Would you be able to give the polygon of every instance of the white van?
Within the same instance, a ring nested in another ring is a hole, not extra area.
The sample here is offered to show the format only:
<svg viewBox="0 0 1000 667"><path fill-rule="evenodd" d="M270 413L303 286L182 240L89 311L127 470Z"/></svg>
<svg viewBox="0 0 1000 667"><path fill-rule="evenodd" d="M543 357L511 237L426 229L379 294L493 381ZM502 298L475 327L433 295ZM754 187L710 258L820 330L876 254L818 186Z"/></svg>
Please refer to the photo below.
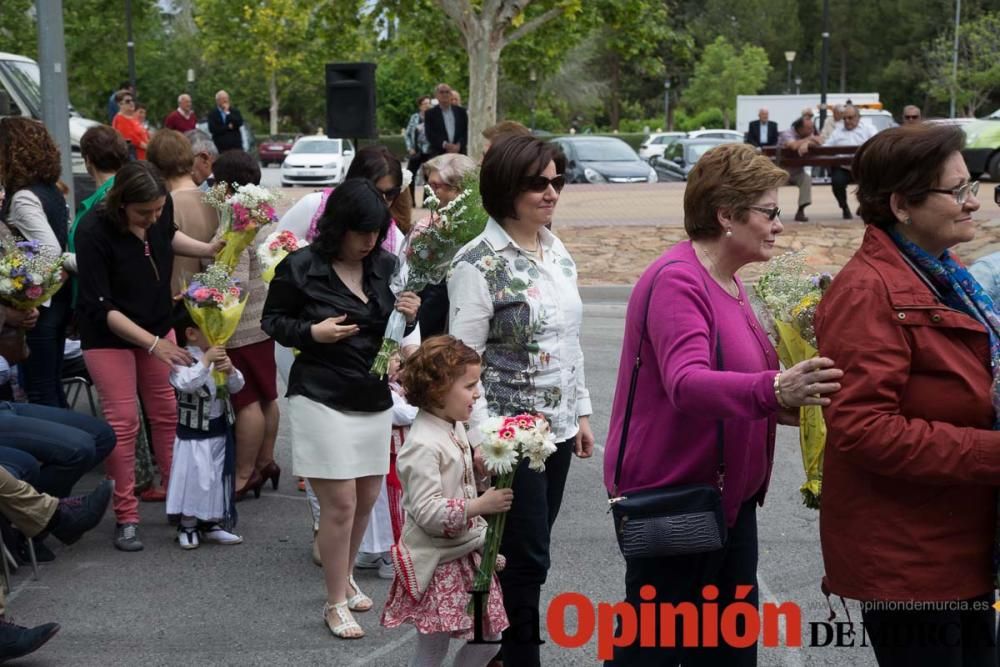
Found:
<svg viewBox="0 0 1000 667"><path fill-rule="evenodd" d="M39 65L35 61L24 56L0 52L0 89L9 99L9 108L0 108L0 116L9 115L20 115L42 120L42 103ZM70 105L69 125L73 168L74 173L85 173L83 162L80 152L80 140L85 131L99 122L84 118Z"/></svg>

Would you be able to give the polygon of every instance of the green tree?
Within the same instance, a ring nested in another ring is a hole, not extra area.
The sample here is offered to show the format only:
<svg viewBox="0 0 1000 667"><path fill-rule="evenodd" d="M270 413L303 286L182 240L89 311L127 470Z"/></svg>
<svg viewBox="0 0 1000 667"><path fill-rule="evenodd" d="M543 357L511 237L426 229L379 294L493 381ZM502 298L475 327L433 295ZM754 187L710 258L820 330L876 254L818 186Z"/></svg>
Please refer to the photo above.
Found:
<svg viewBox="0 0 1000 667"><path fill-rule="evenodd" d="M737 51L724 37L720 36L706 48L695 68L693 77L684 94L683 100L689 109L699 110L716 107L723 110L724 127L730 129L730 121L734 111L737 96L756 94L763 88L771 68L765 51L759 47L748 45Z"/></svg>
<svg viewBox="0 0 1000 667"><path fill-rule="evenodd" d="M926 87L931 96L938 100L945 101L950 99L953 89L955 93L956 105L965 110L963 115L974 116L1000 87L1000 13L987 13L961 25L959 32L959 43L957 79L953 78L954 31L947 31L932 42L927 51L927 78Z"/></svg>

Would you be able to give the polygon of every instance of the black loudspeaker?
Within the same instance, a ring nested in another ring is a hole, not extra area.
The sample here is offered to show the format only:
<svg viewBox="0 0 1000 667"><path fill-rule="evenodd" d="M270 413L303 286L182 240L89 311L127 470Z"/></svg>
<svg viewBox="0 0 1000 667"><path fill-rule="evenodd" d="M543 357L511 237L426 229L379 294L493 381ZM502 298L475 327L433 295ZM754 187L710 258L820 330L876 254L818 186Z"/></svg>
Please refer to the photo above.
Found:
<svg viewBox="0 0 1000 667"><path fill-rule="evenodd" d="M332 138L378 138L375 119L375 63L327 63L326 68L326 135Z"/></svg>

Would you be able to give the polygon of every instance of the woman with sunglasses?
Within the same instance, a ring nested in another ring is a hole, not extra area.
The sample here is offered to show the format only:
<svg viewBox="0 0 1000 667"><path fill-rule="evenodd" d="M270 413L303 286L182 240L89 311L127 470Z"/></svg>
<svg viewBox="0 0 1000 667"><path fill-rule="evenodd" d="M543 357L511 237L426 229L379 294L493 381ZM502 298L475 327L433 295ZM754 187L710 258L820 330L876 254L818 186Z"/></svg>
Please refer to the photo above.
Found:
<svg viewBox="0 0 1000 667"><path fill-rule="evenodd" d="M133 147L136 160L145 160L147 147L150 139L148 130L142 124L138 116L136 103L133 95L128 89L117 92L116 99L120 109L113 119L112 126Z"/></svg>
<svg viewBox="0 0 1000 667"><path fill-rule="evenodd" d="M852 162L861 214L867 228L860 248L833 281L818 309L815 326L821 352L836 359L845 371L842 386L824 412L827 427L820 532L828 589L837 595L862 601L862 619L879 665L995 665L995 613L992 608L996 576L997 494L1000 478L1000 319L988 294L954 254L953 247L975 238L978 182L973 181L962 157L965 136L959 128L923 124L885 130L861 146ZM902 609L883 602L912 601L921 606ZM922 641L928 637L948 638L945 642Z"/></svg>
<svg viewBox="0 0 1000 667"><path fill-rule="evenodd" d="M549 549L551 530L559 510L572 453L583 459L592 456L594 440L589 421L592 406L585 380L581 343L582 304L577 285L576 265L565 247L545 226L551 222L564 183L565 158L556 146L531 137L505 137L493 145L483 160L480 187L484 208L491 216L484 231L457 253L448 283L450 333L483 355L483 396L477 401L470 426L470 440L474 446L482 439L476 426L489 416L510 416L526 412L542 414L548 419L558 444L558 450L546 462L544 472L534 472L523 462L514 479L514 498L500 550L507 558L507 567L499 574L510 626L503 636L502 651L504 665L539 666L539 608L541 588L550 565Z"/></svg>
<svg viewBox="0 0 1000 667"><path fill-rule="evenodd" d="M625 333L604 461L604 481L611 498L639 491L702 484L719 486L727 538L719 549L659 557L626 557L625 599L628 604L661 603L701 605L704 586L717 586L720 613L736 599L737 585L756 585L758 553L756 507L764 501L773 465L776 423L797 424L799 405L826 405L840 375L829 359L812 359L780 372L776 352L755 314L737 271L748 264L766 261L779 253L774 242L783 229L777 202L778 188L787 181L787 174L746 144L726 144L706 152L689 175L684 197L685 230L689 239L670 248L643 273L632 292L626 314ZM696 664L685 648L641 648L638 643L616 649L609 666ZM740 649L721 642L716 649L698 649L698 664L732 667L756 665L756 643ZM742 601L757 606L758 594L755 586ZM647 584L655 589L654 600L639 594ZM637 356L642 360L633 379Z"/></svg>

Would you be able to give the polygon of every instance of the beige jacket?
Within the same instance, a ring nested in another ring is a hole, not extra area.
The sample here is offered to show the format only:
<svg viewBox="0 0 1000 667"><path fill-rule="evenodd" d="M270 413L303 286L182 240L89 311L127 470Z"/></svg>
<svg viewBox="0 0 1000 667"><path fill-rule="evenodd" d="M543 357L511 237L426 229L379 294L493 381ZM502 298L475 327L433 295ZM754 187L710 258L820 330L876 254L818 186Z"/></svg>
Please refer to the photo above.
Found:
<svg viewBox="0 0 1000 667"><path fill-rule="evenodd" d="M477 497L471 449L462 423L451 424L422 409L418 414L397 457L397 470L403 489L403 504L406 515L401 538L391 551L397 576L414 599L419 600L427 588L438 565L456 559L483 548L487 524L483 517L467 518L466 504Z"/></svg>

